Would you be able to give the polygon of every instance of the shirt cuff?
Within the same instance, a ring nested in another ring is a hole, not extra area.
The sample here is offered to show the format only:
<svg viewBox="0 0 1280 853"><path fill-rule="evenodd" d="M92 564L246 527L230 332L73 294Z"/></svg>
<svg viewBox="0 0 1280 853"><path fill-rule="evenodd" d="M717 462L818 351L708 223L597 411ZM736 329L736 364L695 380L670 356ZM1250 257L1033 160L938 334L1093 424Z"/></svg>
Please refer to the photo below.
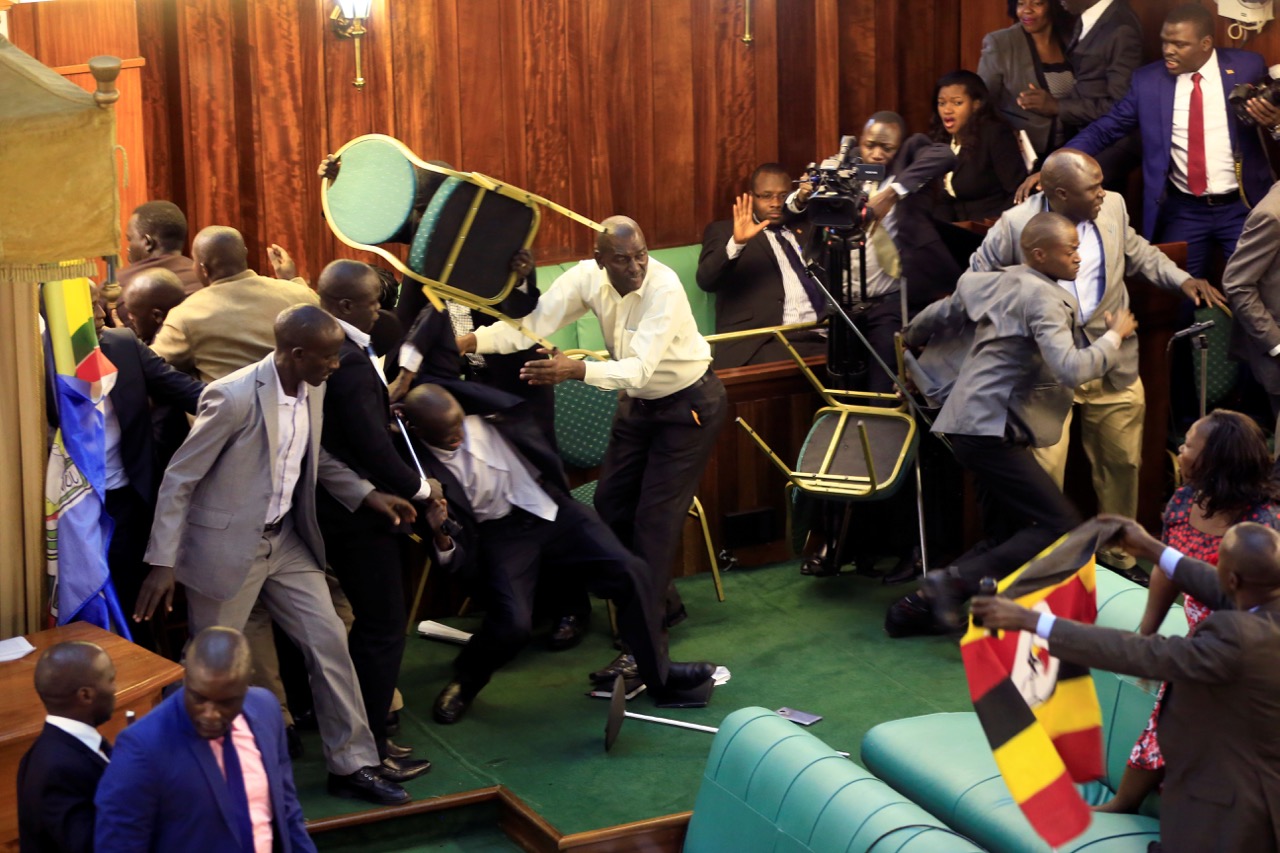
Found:
<svg viewBox="0 0 1280 853"><path fill-rule="evenodd" d="M1109 330L1103 335L1103 339L1110 340L1113 345L1118 349L1121 347L1124 340L1118 332L1114 330Z"/></svg>
<svg viewBox="0 0 1280 853"><path fill-rule="evenodd" d="M745 245L736 242L731 235L726 245L726 254L730 260L736 259L741 253Z"/></svg>
<svg viewBox="0 0 1280 853"><path fill-rule="evenodd" d="M452 561L457 551L456 544L450 547L447 551L440 551L437 549L436 565L443 567L448 566Z"/></svg>
<svg viewBox="0 0 1280 853"><path fill-rule="evenodd" d="M900 199L909 195L909 190L902 184L896 181L889 183L889 187L892 188Z"/></svg>
<svg viewBox="0 0 1280 853"><path fill-rule="evenodd" d="M1051 613L1041 613L1038 619L1035 633L1042 639L1048 640L1057 617Z"/></svg>
<svg viewBox="0 0 1280 853"><path fill-rule="evenodd" d="M1271 357L1280 356L1280 344L1279 344L1269 350L1268 353Z"/></svg>
<svg viewBox="0 0 1280 853"><path fill-rule="evenodd" d="M431 497L431 488L426 478L421 478L421 484L419 489L412 499L414 500L425 501Z"/></svg>
<svg viewBox="0 0 1280 853"><path fill-rule="evenodd" d="M416 374L421 366L423 358L421 353L411 344L407 343L402 345L399 351L399 366L403 369Z"/></svg>
<svg viewBox="0 0 1280 853"><path fill-rule="evenodd" d="M495 323L490 325L476 328L472 332L476 341L475 354L490 354L495 352L493 337L495 329L502 324Z"/></svg>
<svg viewBox="0 0 1280 853"><path fill-rule="evenodd" d="M1184 555L1173 547L1166 547L1159 558L1159 566L1168 578L1172 579L1175 573L1176 567Z"/></svg>
<svg viewBox="0 0 1280 853"><path fill-rule="evenodd" d="M794 213L802 213L805 209L808 203L799 203L799 190L795 190L786 198L785 206Z"/></svg>
<svg viewBox="0 0 1280 853"><path fill-rule="evenodd" d="M589 385L600 387L601 382L606 376L606 366L605 362L590 360L584 360L584 371L583 382Z"/></svg>

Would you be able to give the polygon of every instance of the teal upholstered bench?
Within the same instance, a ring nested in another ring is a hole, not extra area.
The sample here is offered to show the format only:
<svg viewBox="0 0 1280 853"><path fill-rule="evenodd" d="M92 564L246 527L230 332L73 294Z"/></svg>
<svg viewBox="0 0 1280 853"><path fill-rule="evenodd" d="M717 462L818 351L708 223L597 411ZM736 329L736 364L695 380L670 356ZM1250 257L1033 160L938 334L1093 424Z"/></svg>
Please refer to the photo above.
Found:
<svg viewBox="0 0 1280 853"><path fill-rule="evenodd" d="M1048 851L1048 846L1035 834L1001 778L975 713L932 714L884 723L868 731L861 745L861 758L868 769L937 818L992 851ZM1100 670L1092 671L1102 714L1105 774L1102 779L1080 787L1083 798L1092 805L1108 800L1122 777L1131 748L1149 718L1158 685ZM1157 797L1144 804L1143 815L1095 814L1088 832L1058 850L1095 853L1146 852L1149 842L1159 838ZM1146 590L1104 569L1098 569L1098 625L1133 630L1139 622L1146 602ZM1160 632L1175 635L1185 634L1186 622L1180 607L1173 607Z"/></svg>
<svg viewBox="0 0 1280 853"><path fill-rule="evenodd" d="M964 853L981 850L815 737L767 709L743 708L726 717L713 741L683 848L686 853L847 853Z"/></svg>

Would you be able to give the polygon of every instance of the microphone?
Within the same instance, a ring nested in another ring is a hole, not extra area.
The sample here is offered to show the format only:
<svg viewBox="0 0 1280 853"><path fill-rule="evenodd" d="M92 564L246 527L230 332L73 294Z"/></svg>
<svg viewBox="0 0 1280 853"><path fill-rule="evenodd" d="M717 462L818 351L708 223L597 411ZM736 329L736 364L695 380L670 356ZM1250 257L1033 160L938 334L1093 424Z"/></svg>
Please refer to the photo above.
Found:
<svg viewBox="0 0 1280 853"><path fill-rule="evenodd" d="M1209 320L1200 323L1196 323L1188 327L1173 334L1171 340L1175 340L1200 334L1215 326L1215 320Z"/></svg>

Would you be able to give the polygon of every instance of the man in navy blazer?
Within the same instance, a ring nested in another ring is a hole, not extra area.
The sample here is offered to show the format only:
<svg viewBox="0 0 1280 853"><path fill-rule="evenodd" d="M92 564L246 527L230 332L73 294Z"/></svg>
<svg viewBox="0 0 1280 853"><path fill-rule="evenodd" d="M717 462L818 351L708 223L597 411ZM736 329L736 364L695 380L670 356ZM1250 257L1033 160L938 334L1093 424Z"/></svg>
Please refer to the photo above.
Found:
<svg viewBox="0 0 1280 853"><path fill-rule="evenodd" d="M1093 155L1137 128L1142 139L1144 196L1143 234L1154 242L1186 241L1188 245L1187 271L1194 277L1204 278L1212 245L1218 245L1228 257L1233 251L1249 207L1263 199L1273 181L1257 132L1240 121L1226 99L1235 84L1256 82L1267 76L1264 58L1250 51L1213 47L1214 14L1194 3L1171 10L1161 30L1163 59L1135 70L1127 95L1106 115L1091 124L1066 145ZM1280 114L1260 99L1250 101L1250 112L1266 125L1274 124ZM1202 119L1197 128L1192 120L1198 111Z"/></svg>
<svg viewBox="0 0 1280 853"><path fill-rule="evenodd" d="M111 746L96 729L111 718L115 703L115 669L108 655L96 644L78 641L55 644L46 650L36 664L34 686L47 712L44 728L20 762L17 774L19 850L23 853L92 853L95 818L94 795L111 755Z"/></svg>
<svg viewBox="0 0 1280 853"><path fill-rule="evenodd" d="M182 850L186 853L226 853L230 851L314 851L297 798L279 705L268 690L249 687L252 664L248 643L238 630L215 626L200 632L189 647L183 687L121 734L97 792L96 850L117 852Z"/></svg>

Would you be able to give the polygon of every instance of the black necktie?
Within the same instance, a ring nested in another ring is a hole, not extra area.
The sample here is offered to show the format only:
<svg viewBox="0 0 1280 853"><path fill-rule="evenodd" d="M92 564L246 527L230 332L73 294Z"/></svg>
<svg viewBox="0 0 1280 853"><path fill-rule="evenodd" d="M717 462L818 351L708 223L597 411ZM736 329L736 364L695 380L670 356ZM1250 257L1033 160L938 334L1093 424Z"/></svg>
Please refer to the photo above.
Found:
<svg viewBox="0 0 1280 853"><path fill-rule="evenodd" d="M112 746L108 740L104 737L100 741L99 751L109 759L112 753Z"/></svg>
<svg viewBox="0 0 1280 853"><path fill-rule="evenodd" d="M810 271L806 268L794 246L787 238L785 226L777 225L770 225L767 229L773 233L774 238L781 247L783 252L805 291L816 315L820 318L824 315L826 308L826 297L818 283L814 280Z"/></svg>
<svg viewBox="0 0 1280 853"><path fill-rule="evenodd" d="M246 853L254 853L255 849L252 824L246 790L238 753L233 742L230 726L222 739L223 759L223 766L237 832L241 842L241 849Z"/></svg>
<svg viewBox="0 0 1280 853"><path fill-rule="evenodd" d="M1071 37L1067 45L1066 51L1069 53L1076 47L1082 35L1083 27L1082 21L1077 19L1072 30Z"/></svg>

